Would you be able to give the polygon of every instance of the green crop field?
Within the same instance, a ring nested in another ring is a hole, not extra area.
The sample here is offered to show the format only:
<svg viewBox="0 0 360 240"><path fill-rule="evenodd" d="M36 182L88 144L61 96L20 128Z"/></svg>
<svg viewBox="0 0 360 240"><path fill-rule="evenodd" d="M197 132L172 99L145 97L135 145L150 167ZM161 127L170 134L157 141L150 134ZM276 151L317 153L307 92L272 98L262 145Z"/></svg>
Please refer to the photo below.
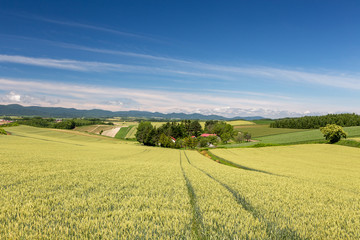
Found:
<svg viewBox="0 0 360 240"><path fill-rule="evenodd" d="M319 140L323 140L324 138L320 130L316 129L317 130L309 130L297 132L282 134L275 135L269 136L259 137L255 138L257 139L264 143L289 144L287 143L299 143L309 141ZM349 138L353 137L360 136L360 126L355 126L357 127L345 127L344 129L347 133Z"/></svg>
<svg viewBox="0 0 360 240"><path fill-rule="evenodd" d="M236 126L233 128L237 131L242 132L247 132L251 133L252 137L252 138L256 138L265 136L276 135L285 133L300 132L308 131L309 130L300 129L296 129L276 128L270 128L269 125L262 125L264 124L259 125L255 124L257 125L240 126Z"/></svg>
<svg viewBox="0 0 360 240"><path fill-rule="evenodd" d="M132 125L134 126L123 127L122 126L116 135L115 138L122 139L134 139L135 137L136 132L137 130L137 126L136 126Z"/></svg>
<svg viewBox="0 0 360 240"><path fill-rule="evenodd" d="M137 137L135 135L137 131L137 126L130 126L130 128L125 138L128 139L133 139Z"/></svg>
<svg viewBox="0 0 360 240"><path fill-rule="evenodd" d="M254 170L250 171L218 164L195 151L146 147L130 142L67 130L42 129L25 126L6 128L12 135L0 136L0 239L150 239L360 239L360 211L359 182L360 176L359 149L335 145L306 145L249 149L211 150L216 154Z"/></svg>
<svg viewBox="0 0 360 240"><path fill-rule="evenodd" d="M120 129L115 136L115 138L121 139L125 139L125 138L128 133L130 129L130 127L121 127Z"/></svg>

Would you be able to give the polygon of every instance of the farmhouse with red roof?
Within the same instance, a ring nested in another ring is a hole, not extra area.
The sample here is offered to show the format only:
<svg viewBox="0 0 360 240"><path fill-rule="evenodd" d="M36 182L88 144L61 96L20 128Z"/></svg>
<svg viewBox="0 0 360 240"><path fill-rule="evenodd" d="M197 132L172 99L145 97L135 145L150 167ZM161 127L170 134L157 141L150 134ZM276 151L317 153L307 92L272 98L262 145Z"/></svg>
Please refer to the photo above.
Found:
<svg viewBox="0 0 360 240"><path fill-rule="evenodd" d="M202 137L217 136L216 134L211 134L206 133L199 135Z"/></svg>

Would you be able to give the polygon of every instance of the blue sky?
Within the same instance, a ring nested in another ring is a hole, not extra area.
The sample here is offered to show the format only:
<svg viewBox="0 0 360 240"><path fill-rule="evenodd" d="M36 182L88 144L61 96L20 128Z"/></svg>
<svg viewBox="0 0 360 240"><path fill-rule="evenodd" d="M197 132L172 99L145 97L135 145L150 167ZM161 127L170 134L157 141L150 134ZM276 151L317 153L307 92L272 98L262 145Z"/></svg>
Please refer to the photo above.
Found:
<svg viewBox="0 0 360 240"><path fill-rule="evenodd" d="M360 3L355 1L140 1L0 1L0 104L16 103L28 106L74 107L80 109L134 110L218 114L230 117L259 115L272 118L280 117L342 112L360 112Z"/></svg>

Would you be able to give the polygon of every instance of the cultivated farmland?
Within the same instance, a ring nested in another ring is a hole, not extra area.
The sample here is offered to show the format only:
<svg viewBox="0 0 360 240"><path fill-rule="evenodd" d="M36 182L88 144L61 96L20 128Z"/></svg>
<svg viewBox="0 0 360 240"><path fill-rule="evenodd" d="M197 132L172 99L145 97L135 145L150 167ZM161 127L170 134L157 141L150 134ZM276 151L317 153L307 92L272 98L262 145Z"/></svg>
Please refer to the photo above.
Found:
<svg viewBox="0 0 360 240"><path fill-rule="evenodd" d="M233 121L229 121L225 122L233 126L238 126L251 125L255 125L255 123L250 121L240 120L235 120Z"/></svg>
<svg viewBox="0 0 360 240"><path fill-rule="evenodd" d="M359 149L332 145L307 145L243 149L226 149L212 150L214 154L248 167L248 170L218 164L195 151L146 147L130 142L93 135L85 136L72 131L59 131L21 126L5 129L11 132L11 136L0 136L0 239L48 239L89 238L118 239L325 239L360 239L360 199L358 190L360 175Z"/></svg>
<svg viewBox="0 0 360 240"><path fill-rule="evenodd" d="M252 138L256 138L261 137L275 135L287 133L299 132L310 131L308 130L300 129L296 129L276 128L270 128L269 125L265 125L261 124L262 125L255 124L257 125L250 125L236 126L233 128L237 131L242 132L247 132L251 133L252 137Z"/></svg>
<svg viewBox="0 0 360 240"><path fill-rule="evenodd" d="M275 143L280 144L299 143L309 141L319 140L323 140L324 139L323 135L318 128L314 130L308 130L296 132L287 133L261 137L255 138L257 139L264 143ZM345 127L344 130L348 135L348 137L355 137L360 136L360 129L359 125L354 127Z"/></svg>
<svg viewBox="0 0 360 240"><path fill-rule="evenodd" d="M86 132L96 134L100 134L100 132L105 131L111 130L117 127L118 126L106 125L87 125L89 126L85 126L77 127L73 130L81 132Z"/></svg>

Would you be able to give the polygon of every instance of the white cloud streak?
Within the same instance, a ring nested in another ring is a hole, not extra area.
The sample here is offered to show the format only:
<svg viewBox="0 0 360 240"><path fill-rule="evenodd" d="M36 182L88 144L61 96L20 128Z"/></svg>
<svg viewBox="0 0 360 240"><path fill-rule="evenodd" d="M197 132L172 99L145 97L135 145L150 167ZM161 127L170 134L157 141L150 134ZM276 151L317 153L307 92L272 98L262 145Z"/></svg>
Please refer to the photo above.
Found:
<svg viewBox="0 0 360 240"><path fill-rule="evenodd" d="M188 64L192 64L192 62L190 61L183 60L174 58L158 56L146 54L124 51L112 50L108 49L94 48L72 44L62 43L50 41L53 45L60 47L79 50L97 53L126 56L130 57L146 59L151 60L164 61L171 62Z"/></svg>
<svg viewBox="0 0 360 240"><path fill-rule="evenodd" d="M93 48L70 44L56 43L58 46L66 48L71 48L79 50L102 53L107 54L128 56L130 57L171 62L181 64L176 66L177 68L181 68L185 65L187 69L204 70L208 72L215 72L217 73L210 76L221 77L226 80L235 80L237 76L251 76L278 80L299 82L303 82L341 88L360 90L360 77L358 75L348 75L341 73L335 74L330 74L326 72L321 73L317 73L302 71L291 70L259 66L238 67L217 65L215 64L210 64L194 61L190 61L174 58L157 56L146 54L141 54L132 52L128 52L105 49ZM180 71L180 70L173 73L185 74L189 74L189 71ZM231 75L231 77L225 77L220 73Z"/></svg>
<svg viewBox="0 0 360 240"><path fill-rule="evenodd" d="M12 13L11 15L12 15L23 18L40 21L54 24L59 25L67 26L75 28L85 29L97 31L127 37L134 38L146 40L157 42L161 42L163 41L154 38L139 34L121 31L108 27L99 26L91 24L86 24L78 22L69 21L57 20L43 17L34 15L23 14L19 15L21 14Z"/></svg>
<svg viewBox="0 0 360 240"><path fill-rule="evenodd" d="M76 71L93 72L127 72L141 74L146 74L155 75L159 74L173 76L190 76L202 78L218 79L224 81L236 81L240 78L248 77L252 77L264 79L269 79L273 81L294 82L320 85L355 90L360 90L360 77L356 75L352 75L320 73L315 73L266 67L231 67L178 60L178 64L168 67L132 65L115 63L93 62L62 59L39 58L11 55L0 55L0 62L4 62L37 66L41 67L54 68ZM132 57L166 61L166 58L158 57L149 55L124 52L124 54ZM99 51L106 51L99 49ZM177 61L175 58L173 62Z"/></svg>
<svg viewBox="0 0 360 240"><path fill-rule="evenodd" d="M129 109L121 104L107 104L110 102L114 103L127 102L130 104L135 104L133 109L138 110L168 112L174 111L174 106L182 106L177 111L219 114L233 117L236 114L240 113L247 116L252 116L259 111L266 113L266 109L297 109L301 112L305 111L300 105L294 101L290 102L257 100L235 97L223 97L206 94L152 90L144 90L123 88L103 87L87 85L83 85L37 81L31 80L17 80L0 78L0 83L3 91L13 92L20 100L23 95L27 96L28 101L23 104L28 105L54 106L65 107L73 107L81 109L88 109L97 108L115 111ZM44 102L43 99L46 98L50 100L54 98L51 93L56 91L57 97L57 101L51 101ZM6 104L20 102L9 99L5 100L1 101ZM33 96L32 102L29 102L30 96ZM121 95L121 99L117 98Z"/></svg>
<svg viewBox="0 0 360 240"><path fill-rule="evenodd" d="M220 75L203 73L199 72L188 72L156 67L141 66L137 65L132 65L113 63L96 62L82 61L62 59L38 58L14 55L6 55L0 54L0 62L20 64L36 66L40 67L53 68L76 71L89 72L126 72L142 74L153 74L177 75L184 76L182 75L200 77L204 78L208 77L213 78L220 78Z"/></svg>

